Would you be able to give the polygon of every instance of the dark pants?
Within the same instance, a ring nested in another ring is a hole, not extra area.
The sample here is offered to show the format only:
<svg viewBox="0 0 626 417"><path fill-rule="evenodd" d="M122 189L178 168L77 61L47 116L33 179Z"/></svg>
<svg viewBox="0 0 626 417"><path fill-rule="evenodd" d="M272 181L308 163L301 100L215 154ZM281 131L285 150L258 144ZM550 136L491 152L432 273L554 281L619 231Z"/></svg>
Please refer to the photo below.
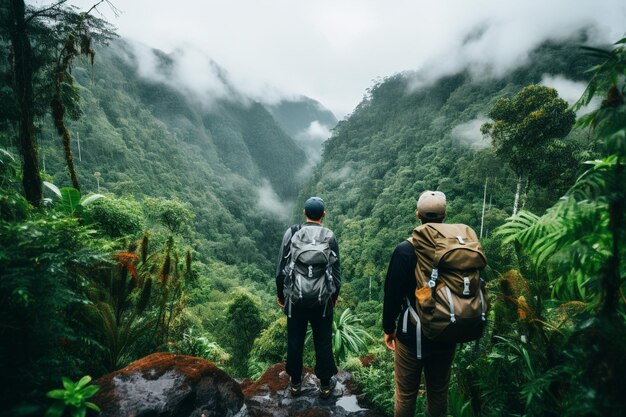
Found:
<svg viewBox="0 0 626 417"><path fill-rule="evenodd" d="M323 316L324 308L306 309L300 309L294 306L292 317L287 319L288 341L286 371L293 379L298 380L302 376L303 360L303 352L308 323L311 323L314 344L316 356L315 373L320 380L327 380L337 373L337 369L332 350L332 338L333 308L328 306L325 317Z"/></svg>
<svg viewBox="0 0 626 417"><path fill-rule="evenodd" d="M426 416L439 417L447 417L448 389L451 367L454 355L454 349L448 349L434 352L422 359L417 359L416 354L396 339L395 347L394 364L396 392L394 417L414 417L417 397L420 385L422 370L424 370L426 389Z"/></svg>

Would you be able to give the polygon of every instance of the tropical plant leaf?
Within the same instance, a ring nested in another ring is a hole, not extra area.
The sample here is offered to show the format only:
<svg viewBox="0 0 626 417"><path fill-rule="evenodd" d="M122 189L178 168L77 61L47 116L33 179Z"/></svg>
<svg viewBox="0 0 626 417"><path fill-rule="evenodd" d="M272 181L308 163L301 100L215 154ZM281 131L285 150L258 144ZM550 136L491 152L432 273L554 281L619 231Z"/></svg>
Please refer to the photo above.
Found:
<svg viewBox="0 0 626 417"><path fill-rule="evenodd" d="M95 404L91 402L85 402L85 406L88 408L97 412L100 413L101 411L100 407Z"/></svg>
<svg viewBox="0 0 626 417"><path fill-rule="evenodd" d="M50 390L46 395L47 397L55 399L63 399L65 395L66 391L61 389Z"/></svg>
<svg viewBox="0 0 626 417"><path fill-rule="evenodd" d="M80 193L77 189L69 187L65 187L60 190L61 196L62 209L66 214L73 215L79 211L81 207L80 203L81 197Z"/></svg>
<svg viewBox="0 0 626 417"><path fill-rule="evenodd" d="M61 198L62 197L60 189L55 185L47 181L43 181L43 185L49 189L59 198Z"/></svg>
<svg viewBox="0 0 626 417"><path fill-rule="evenodd" d="M101 194L94 194L87 196L83 197L80 201L80 203L83 207L88 205L94 201L99 200L97 199L105 198L105 196Z"/></svg>
<svg viewBox="0 0 626 417"><path fill-rule="evenodd" d="M81 389L87 385L91 381L91 377L87 375L81 378L76 385L76 389L78 390Z"/></svg>

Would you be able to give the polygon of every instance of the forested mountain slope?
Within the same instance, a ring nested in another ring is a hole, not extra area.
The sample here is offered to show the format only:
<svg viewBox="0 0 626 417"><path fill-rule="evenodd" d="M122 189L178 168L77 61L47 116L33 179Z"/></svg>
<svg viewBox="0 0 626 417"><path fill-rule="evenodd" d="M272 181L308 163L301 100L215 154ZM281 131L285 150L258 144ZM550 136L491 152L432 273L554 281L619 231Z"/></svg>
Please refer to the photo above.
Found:
<svg viewBox="0 0 626 417"><path fill-rule="evenodd" d="M300 186L300 169L306 159L304 152L276 121L263 105L249 98L228 83L221 69L211 62L227 91L216 98L193 91L176 82L176 53L167 55L159 51L148 51L154 61L149 74L145 69L145 51L141 54L126 41L116 41L108 47L98 50L94 66L84 63L73 67L73 75L80 86L82 118L69 126L73 136L74 159L84 192L97 191L98 175L100 191L123 195L177 198L191 205L195 214L195 224L191 231L196 241L195 249L202 258L215 258L231 263L254 263L262 269L271 268L266 260L274 258L274 247L278 244L286 218L285 202L295 199ZM69 183L58 139L51 129L42 133L41 143L46 172L57 185L63 186Z"/></svg>
<svg viewBox="0 0 626 417"><path fill-rule="evenodd" d="M285 131L293 137L297 135L310 126L314 121L325 127L331 129L337 124L337 120L333 113L327 109L320 103L306 96L302 96L295 99L285 99L275 104L266 106L270 112Z"/></svg>
<svg viewBox="0 0 626 417"><path fill-rule="evenodd" d="M337 233L341 241L343 276L352 283L347 285L345 295L354 306L358 300L368 300L371 279L374 299L379 297L388 259L395 245L407 236L416 224L415 203L420 192L426 189L440 190L448 194L448 222L464 222L480 230L484 186L487 179L487 209L483 235L487 236L511 214L515 189L515 176L506 164L496 158L487 139L483 139L479 128L497 97L511 96L525 86L556 77L576 82L584 80L586 69L592 64L576 43L564 45L545 44L532 53L526 65L498 79L477 79L466 72L442 78L431 84L416 89L411 87L420 74L404 73L391 76L372 87L366 97L349 117L338 124L324 147L323 157L301 199L311 194L321 195L327 201L328 223ZM545 155L542 164L544 172L529 184L529 196L525 207L532 210L543 209L554 202L575 177L581 160L589 156L590 146L581 132L572 132L567 139L567 149L553 155ZM500 270L509 261L507 250L493 246L491 239L483 239L493 268Z"/></svg>
<svg viewBox="0 0 626 417"><path fill-rule="evenodd" d="M276 120L295 140L306 153L311 164L318 163L321 157L321 152L324 141L330 137L330 131L337 124L337 120L333 113L324 107L318 102L308 97L302 96L296 99L286 99L276 104L267 107Z"/></svg>

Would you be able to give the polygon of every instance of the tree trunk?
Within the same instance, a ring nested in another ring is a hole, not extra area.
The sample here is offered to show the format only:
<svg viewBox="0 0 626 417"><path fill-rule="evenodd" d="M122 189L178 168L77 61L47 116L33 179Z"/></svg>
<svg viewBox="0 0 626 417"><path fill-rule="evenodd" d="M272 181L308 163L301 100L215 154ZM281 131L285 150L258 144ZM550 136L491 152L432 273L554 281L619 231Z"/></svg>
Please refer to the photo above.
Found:
<svg viewBox="0 0 626 417"><path fill-rule="evenodd" d="M615 197L609 204L609 229L612 235L612 254L604 268L602 282L602 291L601 314L608 316L613 316L617 313L619 302L619 295L621 280L621 262L620 245L623 244L623 227L624 211L626 208L626 196L624 192L623 177L623 165L622 158L618 157L616 169L615 173L617 190L613 190Z"/></svg>
<svg viewBox="0 0 626 417"><path fill-rule="evenodd" d="M32 77L33 79L32 56L32 51L25 20L25 4L23 0L11 0L10 10L12 27L11 40L14 58L13 67L15 82L15 91L19 113L19 120L18 129L20 154L22 154L23 186L26 199L33 205L37 206L41 204L42 198L42 183L39 170L39 163L33 118L34 110Z"/></svg>
<svg viewBox="0 0 626 417"><path fill-rule="evenodd" d="M522 192L521 199L521 209L524 209L528 198L528 192L530 184L530 180L528 176L527 178L524 187L523 194Z"/></svg>
<svg viewBox="0 0 626 417"><path fill-rule="evenodd" d="M513 216L516 216L518 209L518 208L520 197L521 183L522 179L521 175L519 175L517 181L513 210Z"/></svg>
<svg viewBox="0 0 626 417"><path fill-rule="evenodd" d="M57 89L51 103L52 111L54 122L57 132L61 137L66 163L72 184L74 188L80 191L80 186L73 162L73 157L71 149L71 137L69 131L65 125L64 120L64 114L65 110L60 93L60 85L57 85Z"/></svg>
<svg viewBox="0 0 626 417"><path fill-rule="evenodd" d="M484 221L486 206L486 202L487 188L488 176L485 181L484 190L483 202L481 219L480 234L479 238L482 238L483 236Z"/></svg>
<svg viewBox="0 0 626 417"><path fill-rule="evenodd" d="M61 136L67 168L74 188L80 191L80 186L73 162L73 157L71 149L71 138L70 133L65 124L65 107L62 100L61 89L64 79L65 74L76 51L73 39L70 34L63 49L61 59L56 69L55 80L55 91L51 103L51 109L55 126L57 133Z"/></svg>

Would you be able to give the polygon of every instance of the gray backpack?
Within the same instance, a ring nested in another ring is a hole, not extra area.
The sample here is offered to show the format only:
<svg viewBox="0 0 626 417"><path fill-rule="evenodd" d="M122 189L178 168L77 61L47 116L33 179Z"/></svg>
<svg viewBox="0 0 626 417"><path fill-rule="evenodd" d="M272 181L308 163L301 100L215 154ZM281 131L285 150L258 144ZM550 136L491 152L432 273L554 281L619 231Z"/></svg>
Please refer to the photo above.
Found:
<svg viewBox="0 0 626 417"><path fill-rule="evenodd" d="M332 266L337 259L337 255L330 249L330 242L335 236L330 229L319 226L309 226L305 225L295 231L291 239L290 250L286 257L289 258L284 270L285 280L284 286L285 296L288 304L287 309L288 316L291 317L291 308L293 304L307 308L325 306L336 289L332 274Z"/></svg>

